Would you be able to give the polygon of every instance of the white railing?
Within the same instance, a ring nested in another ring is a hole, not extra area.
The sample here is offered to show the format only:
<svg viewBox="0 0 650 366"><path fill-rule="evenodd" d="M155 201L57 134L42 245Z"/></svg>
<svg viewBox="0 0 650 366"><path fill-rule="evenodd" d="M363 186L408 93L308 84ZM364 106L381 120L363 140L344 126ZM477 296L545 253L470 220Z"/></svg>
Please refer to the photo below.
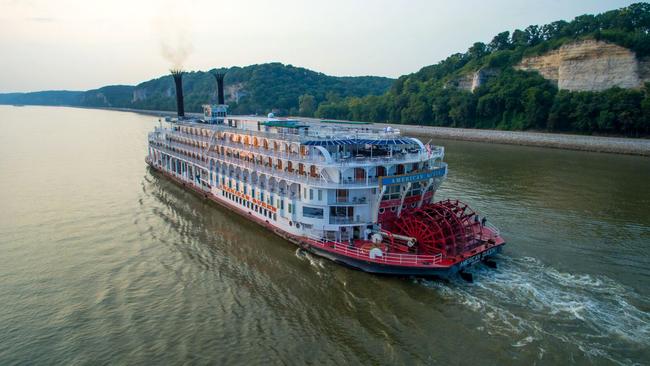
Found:
<svg viewBox="0 0 650 366"><path fill-rule="evenodd" d="M235 131L239 134L285 140L300 141L306 138L330 138L339 139L348 138L353 135L356 138L399 138L401 134L399 129L394 129L387 131L382 128L372 127L363 127L340 125L334 126L326 124L318 124L318 128L310 129L305 133L304 130L297 131L287 128L277 128L278 132L274 133L263 131L240 129L232 127L228 125L207 125L203 123L198 123L190 121L183 121L181 124L193 127L214 129L220 131ZM225 119L242 120L257 120L261 122L267 122L266 120L258 118L247 118L247 116L230 116Z"/></svg>
<svg viewBox="0 0 650 366"><path fill-rule="evenodd" d="M385 156L371 157L367 156L359 157L352 156L344 157L335 157L333 162L327 162L323 156L303 155L296 153L289 153L285 151L278 151L233 142L227 139L217 139L217 146L221 145L243 151L251 152L271 157L285 159L295 159L306 162L314 163L318 166L330 167L341 166L351 166L370 165L393 164L419 162L438 157L442 158L445 150L441 147L434 147L430 154L425 151L421 151L414 153L406 153L396 152L389 156ZM173 135L176 135L196 141L210 143L210 139L204 136L194 135L179 131L173 131Z"/></svg>
<svg viewBox="0 0 650 366"><path fill-rule="evenodd" d="M266 149L260 146L256 147L252 145L248 145L231 141L227 139L223 139L215 138L216 146L223 146L228 147L242 151L255 153L270 157L285 159L294 159L302 161L318 163L326 162L325 158L320 156L306 155L301 155L298 153L291 153L284 151L276 151L273 149ZM209 143L209 139L203 136L192 135L178 131L174 131L173 135L179 135L181 137L201 142L205 142Z"/></svg>
<svg viewBox="0 0 650 366"><path fill-rule="evenodd" d="M173 147L201 155L218 160L228 162L241 167L263 172L272 176L282 177L289 180L321 185L325 184L342 188L349 187L373 187L377 186L379 182L378 177L370 177L366 179L358 180L348 177L343 179L339 182L335 182L328 174L323 174L318 177L311 177L307 171L304 171L305 174L299 174L299 169L294 169L294 172L289 172L286 168L282 170L275 169L275 162L269 166L267 162L263 161L262 163L248 162L242 159L226 156L210 151L206 154L204 149L191 146L183 143L167 141L167 140L150 139L150 141L156 142L158 146L165 145L169 147ZM390 163L394 164L399 162L392 160L374 160L376 164L385 163ZM347 166L351 163L339 163L333 166ZM437 169L443 166L441 162L440 167L437 165L431 168ZM425 156L426 152L413 155ZM201 166L205 166L205 162L200 162ZM323 164L327 166L332 166L332 164ZM322 168L321 173L327 171Z"/></svg>
<svg viewBox="0 0 650 366"><path fill-rule="evenodd" d="M298 169L294 169L294 173L269 167L263 164L259 164L232 157L214 154L211 151L207 156L223 162L227 162L240 167L255 171L264 173L270 176L279 177L292 181L320 186L334 187L338 188L353 187L372 187L377 185L378 179L369 179L367 183L365 181L344 181L339 183L326 180L324 177L312 177L308 175L300 175ZM204 152L200 149L188 146L183 144L165 141L167 142L157 142L161 145L156 145L157 149L165 150L167 153L184 160L191 161L207 169L208 168L205 162L185 156L178 157L176 153L171 151L170 147L175 147L182 150L199 154Z"/></svg>
<svg viewBox="0 0 650 366"><path fill-rule="evenodd" d="M365 249L360 248L342 243L328 240L312 235L305 235L310 239L318 246L324 249L345 255L346 256L373 262L397 265L433 265L438 263L443 259L442 254L430 255L402 254L390 253L384 253L380 256L370 257L370 251Z"/></svg>
<svg viewBox="0 0 650 366"><path fill-rule="evenodd" d="M495 237L498 236L500 236L500 230L495 226L491 223L490 222L486 222L484 226L488 228L493 232Z"/></svg>
<svg viewBox="0 0 650 366"><path fill-rule="evenodd" d="M363 221L359 219L356 219L352 217L344 217L330 216L329 219L329 224L356 224L367 223L367 221Z"/></svg>

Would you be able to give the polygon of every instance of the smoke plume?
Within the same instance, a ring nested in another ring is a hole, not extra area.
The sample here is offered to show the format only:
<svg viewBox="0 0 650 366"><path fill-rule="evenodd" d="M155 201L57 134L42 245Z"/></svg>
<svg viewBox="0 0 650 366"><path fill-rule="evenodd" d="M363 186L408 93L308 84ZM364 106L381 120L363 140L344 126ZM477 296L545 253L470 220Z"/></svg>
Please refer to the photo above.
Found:
<svg viewBox="0 0 650 366"><path fill-rule="evenodd" d="M192 21L190 17L186 15L186 7L182 6L181 2L171 1L166 1L164 6L160 8L165 12L158 15L153 21L155 35L159 38L160 48L161 55L170 63L170 69L183 69L186 61L193 51L194 48L191 39L191 35L190 28Z"/></svg>

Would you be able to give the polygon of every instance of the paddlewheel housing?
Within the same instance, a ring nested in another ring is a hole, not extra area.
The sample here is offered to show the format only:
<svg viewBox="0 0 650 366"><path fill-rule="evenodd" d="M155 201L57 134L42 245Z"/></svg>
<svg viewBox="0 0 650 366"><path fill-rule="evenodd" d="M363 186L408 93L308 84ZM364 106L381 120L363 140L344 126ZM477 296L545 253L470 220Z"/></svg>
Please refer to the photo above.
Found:
<svg viewBox="0 0 650 366"><path fill-rule="evenodd" d="M421 254L441 254L447 257L453 257L470 250L480 244L481 224L476 213L467 205L457 200L445 200L402 212L400 216L395 218L385 225L392 234L413 238L417 241L409 246L409 251Z"/></svg>

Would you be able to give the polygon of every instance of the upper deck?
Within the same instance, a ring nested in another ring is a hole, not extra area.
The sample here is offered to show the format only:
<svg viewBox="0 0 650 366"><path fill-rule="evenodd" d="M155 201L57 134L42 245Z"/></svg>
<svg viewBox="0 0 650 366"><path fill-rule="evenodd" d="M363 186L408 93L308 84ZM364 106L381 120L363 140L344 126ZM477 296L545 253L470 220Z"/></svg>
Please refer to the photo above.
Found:
<svg viewBox="0 0 650 366"><path fill-rule="evenodd" d="M221 123L207 123L202 119L192 119L174 120L179 124L183 124L198 127L220 129L235 129L247 134L298 142L303 142L313 140L326 140L347 139L353 137L359 139L395 139L401 137L400 130L389 127L385 128L374 127L369 123L347 122L322 120L310 118L282 118L255 116L229 116L223 118Z"/></svg>
<svg viewBox="0 0 650 366"><path fill-rule="evenodd" d="M445 148L425 145L417 139L401 136L400 130L391 128L378 128L369 124L351 125L324 122L312 119L284 119L253 116L227 116L217 123L210 123L197 119L174 120L169 128L158 127L150 135L150 141L160 148L179 153L189 159L196 159L196 163L208 167L217 162L301 183L307 183L323 187L364 187L381 185L380 177L384 177L384 181L390 177L408 175L423 179L446 174L446 164L442 162Z"/></svg>
<svg viewBox="0 0 650 366"><path fill-rule="evenodd" d="M399 129L388 127L376 127L369 123L362 123L318 120L311 118L271 118L256 116L227 116L219 123L207 123L200 119L186 119L174 122L181 127L173 129L181 133L189 131L193 133L184 136L204 142L235 148L245 145L248 150L255 150L259 148L260 152L277 157L291 152L293 146L302 159L307 161L357 165L375 162L383 163L396 160L415 161L433 157L442 159L444 152L443 147L425 146L419 139L402 136Z"/></svg>

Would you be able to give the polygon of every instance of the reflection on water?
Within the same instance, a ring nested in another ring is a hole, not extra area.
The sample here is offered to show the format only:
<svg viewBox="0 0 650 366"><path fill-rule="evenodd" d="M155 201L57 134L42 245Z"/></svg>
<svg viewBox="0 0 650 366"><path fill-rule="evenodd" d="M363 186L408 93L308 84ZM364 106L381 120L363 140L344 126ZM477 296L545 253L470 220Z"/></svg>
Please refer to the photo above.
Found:
<svg viewBox="0 0 650 366"><path fill-rule="evenodd" d="M372 276L345 268L300 250L267 231L185 190L145 167L146 133L154 124L151 117L119 112L37 107L0 107L3 132L0 136L0 250L0 278L0 364L27 363L130 363L265 364L269 363L466 364L491 364L642 363L650 358L649 248L650 160L646 158L462 142L444 141L451 172L438 197L462 198L499 225L509 243L496 270L476 266L474 284Z"/></svg>

